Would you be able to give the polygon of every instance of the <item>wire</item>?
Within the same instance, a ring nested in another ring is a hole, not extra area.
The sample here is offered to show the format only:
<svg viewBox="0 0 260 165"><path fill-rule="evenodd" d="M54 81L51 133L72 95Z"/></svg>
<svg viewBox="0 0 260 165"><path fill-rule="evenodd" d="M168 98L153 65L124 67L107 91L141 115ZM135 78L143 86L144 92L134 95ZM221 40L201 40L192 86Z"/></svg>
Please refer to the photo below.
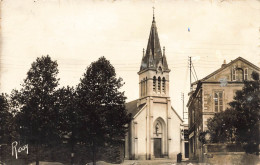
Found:
<svg viewBox="0 0 260 165"><path fill-rule="evenodd" d="M192 66L197 79L198 81L198 78L194 67L192 61L191 64Z"/></svg>
<svg viewBox="0 0 260 165"><path fill-rule="evenodd" d="M192 69L191 72L195 81L197 81L195 77L193 71L192 73Z"/></svg>

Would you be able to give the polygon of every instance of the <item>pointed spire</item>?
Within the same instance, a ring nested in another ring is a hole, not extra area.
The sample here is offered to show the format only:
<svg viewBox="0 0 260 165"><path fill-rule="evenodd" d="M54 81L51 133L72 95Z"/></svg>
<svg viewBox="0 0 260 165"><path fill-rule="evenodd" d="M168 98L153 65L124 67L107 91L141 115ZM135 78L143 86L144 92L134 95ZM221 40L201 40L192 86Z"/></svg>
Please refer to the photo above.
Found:
<svg viewBox="0 0 260 165"><path fill-rule="evenodd" d="M145 49L143 47L143 59L145 55Z"/></svg>
<svg viewBox="0 0 260 165"><path fill-rule="evenodd" d="M165 47L163 47L163 60L162 58L163 62L163 67L165 70L169 70L168 67L168 66L165 53Z"/></svg>
<svg viewBox="0 0 260 165"><path fill-rule="evenodd" d="M153 23L155 23L155 12L154 14L155 7L153 5Z"/></svg>
<svg viewBox="0 0 260 165"><path fill-rule="evenodd" d="M148 41L147 48L145 54L143 51L143 56L141 64L140 71L151 68L152 69L156 69L158 66L159 62L162 62L164 67L163 70L168 71L169 71L168 66L166 61L166 57L162 57L165 56L165 47L163 50L163 54L161 48L159 38L155 21L154 10L154 6L153 8L153 19L150 31L150 33Z"/></svg>

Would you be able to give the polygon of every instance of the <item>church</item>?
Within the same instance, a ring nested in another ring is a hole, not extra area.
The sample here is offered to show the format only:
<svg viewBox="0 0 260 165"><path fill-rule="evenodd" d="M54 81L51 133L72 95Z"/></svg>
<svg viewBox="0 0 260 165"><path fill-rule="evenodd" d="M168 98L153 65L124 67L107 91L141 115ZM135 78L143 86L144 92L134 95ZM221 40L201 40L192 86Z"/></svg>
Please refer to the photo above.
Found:
<svg viewBox="0 0 260 165"><path fill-rule="evenodd" d="M139 79L139 98L133 101L126 103L126 108L129 114L131 114L132 119L129 125L129 129L125 138L125 159L134 159L149 160L159 158L176 159L178 153L182 152L184 147L183 129L183 121L171 105L171 100L169 96L169 74L170 70L167 63L165 51L165 48L161 49L154 14L146 51L143 49L143 55L139 72L138 71Z"/></svg>

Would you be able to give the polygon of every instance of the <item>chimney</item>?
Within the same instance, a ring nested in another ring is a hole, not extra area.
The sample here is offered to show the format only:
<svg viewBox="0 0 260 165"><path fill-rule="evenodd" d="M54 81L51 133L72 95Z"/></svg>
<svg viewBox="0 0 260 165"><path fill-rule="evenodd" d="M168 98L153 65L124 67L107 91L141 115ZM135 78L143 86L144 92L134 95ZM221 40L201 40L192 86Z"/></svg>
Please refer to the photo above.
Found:
<svg viewBox="0 0 260 165"><path fill-rule="evenodd" d="M224 60L222 65L220 66L222 67L226 66L226 60Z"/></svg>

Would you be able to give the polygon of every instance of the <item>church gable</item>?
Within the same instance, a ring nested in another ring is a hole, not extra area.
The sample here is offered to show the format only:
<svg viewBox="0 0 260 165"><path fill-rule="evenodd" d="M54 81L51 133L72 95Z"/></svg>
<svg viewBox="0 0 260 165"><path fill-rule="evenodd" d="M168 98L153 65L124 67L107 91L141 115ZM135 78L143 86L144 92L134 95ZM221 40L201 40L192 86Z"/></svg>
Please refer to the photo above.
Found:
<svg viewBox="0 0 260 165"><path fill-rule="evenodd" d="M174 116L175 116L181 121L179 122L184 122L182 119L173 107L171 107L171 109L174 114Z"/></svg>

